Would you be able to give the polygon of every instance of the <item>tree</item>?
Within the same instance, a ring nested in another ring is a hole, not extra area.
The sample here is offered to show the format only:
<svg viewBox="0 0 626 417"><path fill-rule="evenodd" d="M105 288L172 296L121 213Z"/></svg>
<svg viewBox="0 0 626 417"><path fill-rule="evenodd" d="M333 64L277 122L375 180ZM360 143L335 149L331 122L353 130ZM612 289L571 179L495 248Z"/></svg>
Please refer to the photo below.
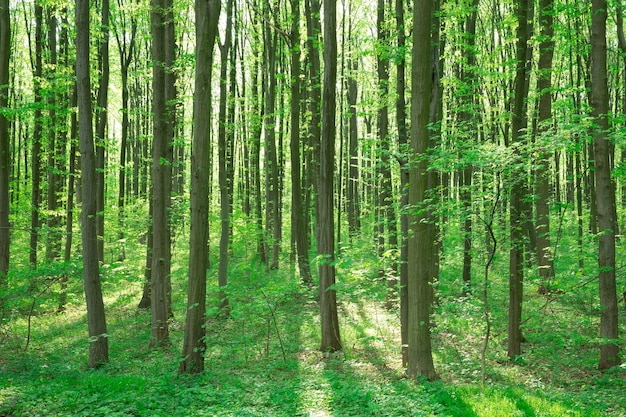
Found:
<svg viewBox="0 0 626 417"><path fill-rule="evenodd" d="M9 190L10 162L10 156L8 122L6 115L0 111L0 293L3 293L7 286L7 277L9 269L10 234L9 212L10 206L9 202L10 196ZM8 104L9 80L11 48L11 34L9 0L2 0L0 3L0 109L6 108ZM4 307L4 301L0 296L0 312Z"/></svg>
<svg viewBox="0 0 626 417"><path fill-rule="evenodd" d="M233 0L227 0L227 20L223 44L220 47L220 91L218 141L218 160L220 199L220 213L221 225L219 257L218 283L220 288L219 301L220 308L226 315L228 311L228 300L225 290L228 283L228 266L231 231L231 216L233 200L231 169L233 162L232 143L234 139L231 134L233 127L228 125L227 115L228 88L228 71L229 55L235 53L232 47L233 21ZM233 107L228 109L234 111ZM236 93L231 90L231 94Z"/></svg>
<svg viewBox="0 0 626 417"><path fill-rule="evenodd" d="M122 87L122 116L121 129L120 152L120 165L118 177L119 188L118 193L118 224L119 230L118 239L122 242L125 236L124 229L124 208L126 201L126 190L127 182L126 167L129 132L130 128L129 114L130 110L129 84L129 71L134 55L135 41L137 30L137 19L131 15L130 29L130 33L127 33L128 25L125 13L120 10L117 17L113 22L113 27L118 47ZM122 246L119 256L119 260L125 260L125 253Z"/></svg>
<svg viewBox="0 0 626 417"><path fill-rule="evenodd" d="M615 242L617 225L616 214L615 191L611 176L610 153L611 148L608 136L609 93L607 79L607 55L606 32L607 6L606 0L592 0L592 21L591 42L592 64L591 71L592 81L591 98L595 123L593 131L594 141L594 165L596 181L595 196L598 229L600 233L598 255L600 300L601 310L600 337L601 335L599 370L605 370L620 364L619 347L616 342L618 335L618 317L615 266Z"/></svg>
<svg viewBox="0 0 626 417"><path fill-rule="evenodd" d="M87 315L90 351L89 358L89 368L96 368L108 362L108 339L104 306L101 288L99 269L96 224L96 196L89 191L83 194L82 207L82 249L84 288L87 306ZM76 0L76 25L82 29L76 32L76 70L81 160L82 184L85 189L95 189L96 183L96 172L92 117L89 44L90 32L90 9L88 0Z"/></svg>
<svg viewBox="0 0 626 417"><path fill-rule="evenodd" d="M29 261L32 269L36 269L38 260L37 251L39 238L40 220L39 216L41 193L41 164L40 159L43 122L42 123L43 114L42 109L43 105L41 79L43 75L43 8L40 2L36 0L35 5L35 47L34 58L31 52L31 65L33 70L34 90L34 124L32 140L31 161L31 209L30 246Z"/></svg>
<svg viewBox="0 0 626 417"><path fill-rule="evenodd" d="M173 122L175 115L175 77L172 66L174 60L173 49L175 40L172 4L172 0L151 0L151 17L153 72L153 113L154 117L153 132L152 187L153 212L152 219L153 237L151 302L152 324L152 345L163 345L169 343L168 317L171 312L170 272L171 268L171 241L170 218L171 205L173 141Z"/></svg>
<svg viewBox="0 0 626 417"><path fill-rule="evenodd" d="M554 51L554 6L552 0L541 0L539 8L541 31L541 42L539 48L539 54L537 81L537 91L539 95L538 122L539 132L550 134L552 122L552 66ZM549 204L550 194L550 174L548 153L540 147L539 158L535 172L536 204L537 261L544 291L548 290L545 287L554 276L554 264L551 253L550 232L550 208Z"/></svg>
<svg viewBox="0 0 626 417"><path fill-rule="evenodd" d="M196 68L194 102L194 134L191 161L191 221L187 311L183 352L183 358L178 372L198 373L204 370L205 335L206 285L209 197L208 180L209 176L208 167L209 163L211 100L212 95L211 80L214 44L217 33L221 4L220 0L195 0L196 22Z"/></svg>
<svg viewBox="0 0 626 417"><path fill-rule="evenodd" d="M508 348L508 356L512 360L521 354L521 343L522 339L521 328L522 301L523 293L524 244L523 231L528 220L525 216L524 201L527 195L525 180L522 169L517 165L512 169L511 177L510 216L509 220L510 226L509 288ZM516 11L518 24L516 38L517 45L516 70L513 101L511 116L511 127L514 145L513 153L519 158L519 147L525 139L526 119L526 103L527 91L526 87L528 42L530 34L528 22L528 13L530 0L519 0Z"/></svg>
<svg viewBox="0 0 626 417"><path fill-rule="evenodd" d="M308 255L308 234L303 203L300 149L300 116L302 83L300 79L300 56L301 52L300 37L300 0L291 0L292 21L290 42L291 54L290 58L291 88L291 96L290 119L291 129L290 146L291 168L292 200L292 208L291 223L293 240L296 246L297 259L302 283L312 285L312 278Z"/></svg>
<svg viewBox="0 0 626 417"><path fill-rule="evenodd" d="M337 52L336 0L324 0L323 4L324 10L324 78L322 98L322 123L321 134L318 206L319 210L317 220L318 236L320 309L321 313L322 340L320 350L325 351L331 351L342 350L336 302L335 275L334 215L334 171L335 137L336 130L335 121L336 102Z"/></svg>
<svg viewBox="0 0 626 417"><path fill-rule="evenodd" d="M431 380L438 379L433 362L430 326L431 319L430 315L433 299L432 278L432 265L435 255L435 237L428 223L434 220L428 217L429 211L424 206L429 194L427 151L430 142L428 126L430 114L432 74L431 36L432 0L420 0L415 2L413 12L412 87L411 114L411 148L410 157L409 204L412 209L409 217L410 231L408 241L408 361L407 376L415 380L423 376Z"/></svg>
<svg viewBox="0 0 626 417"><path fill-rule="evenodd" d="M104 242L105 186L106 130L108 117L107 107L108 103L109 77L110 70L109 53L109 33L110 13L109 0L102 0L101 9L101 37L99 38L98 61L98 66L100 74L97 96L96 156L96 165L97 186L96 190L97 202L97 208L98 254L100 261L104 261Z"/></svg>

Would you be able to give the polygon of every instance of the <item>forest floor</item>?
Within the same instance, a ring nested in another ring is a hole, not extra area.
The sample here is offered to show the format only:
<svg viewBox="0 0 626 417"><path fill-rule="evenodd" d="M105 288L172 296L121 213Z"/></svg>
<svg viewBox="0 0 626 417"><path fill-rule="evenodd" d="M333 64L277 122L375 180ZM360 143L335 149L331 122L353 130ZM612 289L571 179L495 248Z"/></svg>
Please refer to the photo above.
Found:
<svg viewBox="0 0 626 417"><path fill-rule="evenodd" d="M150 350L150 313L136 308L141 295L141 266L113 261L102 268L110 347L110 363L98 370L86 370L88 350L86 322L79 267L70 265L69 302L65 313L55 313L54 286L43 285L59 272L52 269L41 283L41 291L35 298L22 297L0 328L0 416L435 416L626 416L626 370L624 366L602 373L596 370L598 314L594 293L596 285L585 276L572 273L551 296L538 295L532 282L526 284L523 355L512 364L506 357L506 302L508 294L505 278L494 274L488 287L491 310L491 334L485 357L485 374L482 382L481 357L485 334L483 291L461 298L455 271L441 274L433 335L435 365L442 381L417 383L405 378L400 356L399 309L385 309L385 283L377 279L377 263L355 252L338 262L338 295L343 351L329 356L319 352L319 317L315 290L299 286L297 274L285 264L284 270L267 272L255 262L232 262L230 270L229 296L231 309L230 318L216 318L216 308L208 309L206 371L196 376L177 375L184 325L186 268L177 263L172 272L174 291L174 318L170 324L171 348ZM215 268L210 271L209 305L216 305ZM456 271L459 266L450 264L441 270Z"/></svg>

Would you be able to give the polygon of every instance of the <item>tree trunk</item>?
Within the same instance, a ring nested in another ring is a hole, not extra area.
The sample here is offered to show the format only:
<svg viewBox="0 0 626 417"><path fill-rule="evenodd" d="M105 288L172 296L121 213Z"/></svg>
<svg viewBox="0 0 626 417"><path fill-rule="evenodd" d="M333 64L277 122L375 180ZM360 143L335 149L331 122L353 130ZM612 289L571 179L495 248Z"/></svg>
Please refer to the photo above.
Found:
<svg viewBox="0 0 626 417"><path fill-rule="evenodd" d="M172 100L169 83L173 83L168 53L168 42L175 41L169 32L173 22L171 0L153 0L151 12L153 71L153 112L154 118L152 176L152 189L153 211L152 221L153 233L153 242L151 302L152 322L152 347L169 343L168 316L171 310L169 287L171 264L171 242L170 217L172 180L171 175L173 127Z"/></svg>
<svg viewBox="0 0 626 417"><path fill-rule="evenodd" d="M102 0L101 19L101 37L99 46L98 59L100 74L99 84L97 96L97 102L96 155L96 169L97 185L96 189L97 203L97 218L98 248L98 257L101 263L104 261L104 227L105 183L106 132L108 113L107 107L108 103L109 73L110 64L109 61L109 25L110 17L109 0Z"/></svg>
<svg viewBox="0 0 626 417"><path fill-rule="evenodd" d="M125 258L124 240L125 236L125 218L124 209L126 201L126 190L130 181L127 181L126 165L130 126L129 114L130 110L129 81L129 71L134 55L135 40L137 29L136 19L132 18L130 33L128 37L124 19L119 30L118 25L114 25L117 42L120 61L120 67L122 86L122 107L121 111L122 115L121 128L119 172L118 173L118 230L118 240L121 246L119 247L118 260L123 261Z"/></svg>
<svg viewBox="0 0 626 417"><path fill-rule="evenodd" d="M183 352L183 358L178 372L198 373L204 370L205 334L206 284L209 200L209 158L211 122L211 78L214 44L217 33L221 2L217 0L196 0L195 6L196 20L196 68L194 102L194 132L191 162L191 221L187 311ZM233 0L229 0L230 7Z"/></svg>
<svg viewBox="0 0 626 417"><path fill-rule="evenodd" d="M432 75L431 35L432 5L431 0L420 0L415 2L413 12L412 87L411 118L411 160L419 161L410 167L409 206L422 209L413 209L408 219L413 233L409 233L408 244L408 358L407 376L412 379L423 377L432 380L439 378L434 369L431 340L431 312L433 299L432 282L432 264L435 259L435 238L429 223L435 220L429 217L429 212L422 207L428 196L428 163L426 159L429 143L428 123L430 115Z"/></svg>
<svg viewBox="0 0 626 417"><path fill-rule="evenodd" d="M512 173L511 181L510 214L510 238L509 287L508 347L508 356L512 361L521 354L521 343L522 339L521 328L522 300L523 296L524 240L523 236L525 224L528 220L525 216L524 201L527 195L526 188L526 176L524 170L519 168ZM518 26L517 31L517 55L515 85L511 118L511 127L514 144L524 142L526 123L526 100L527 55L529 34L528 19L529 0L519 0L517 7ZM519 156L518 151L514 149L515 153Z"/></svg>
<svg viewBox="0 0 626 417"><path fill-rule="evenodd" d="M308 255L308 232L305 218L302 195L300 145L300 108L301 104L300 95L301 91L300 70L300 0L291 0L292 23L291 32L291 62L290 66L291 78L291 109L290 116L291 132L290 143L292 198L292 213L291 217L293 241L296 245L297 259L302 283L306 285L312 285L312 277Z"/></svg>
<svg viewBox="0 0 626 417"><path fill-rule="evenodd" d="M608 134L609 93L607 79L607 55L606 32L607 6L606 0L592 0L592 33L591 37L592 55L592 85L591 94L593 113L595 119L594 138L594 159L597 224L600 232L598 256L600 304L601 308L600 337L601 335L599 370L605 370L620 364L619 347L616 342L618 338L618 318L615 261L616 214L615 197L615 192L611 177L610 156L610 144Z"/></svg>
<svg viewBox="0 0 626 417"><path fill-rule="evenodd" d="M276 63L277 35L272 30L269 16L264 26L265 84L264 82L265 106L264 124L265 130L264 150L265 162L265 199L266 219L265 224L266 234L265 238L266 252L268 256L268 268L273 269L278 268L278 257L280 249L279 220L279 172L276 142L276 129L275 124L277 115L275 111L276 101L276 86L277 82L276 71ZM268 16L271 11L267 10Z"/></svg>
<svg viewBox="0 0 626 417"><path fill-rule="evenodd" d="M32 140L31 161L31 220L29 261L31 268L36 269L38 260L37 251L39 236L39 229L40 225L39 212L41 193L40 180L41 182L41 164L40 159L43 122L42 119L42 95L41 78L43 74L43 64L42 60L43 50L43 9L40 3L36 1L35 6L35 64L33 69L34 97L35 108L34 117L34 124Z"/></svg>
<svg viewBox="0 0 626 417"><path fill-rule="evenodd" d="M108 338L104 306L100 282L96 224L96 197L94 193L88 192L83 194L82 207L82 246L84 289L86 298L90 353L89 358L89 368L96 368L108 362ZM82 28L76 34L76 70L81 160L82 183L85 189L95 189L97 182L92 120L89 47L90 29L89 0L76 0L76 26Z"/></svg>
<svg viewBox="0 0 626 417"><path fill-rule="evenodd" d="M406 56L403 52L396 61L397 69L396 89L397 93L396 106L396 116L398 132L398 144L401 157L400 163L401 213L401 238L400 261L400 310L402 363L405 368L408 363L408 293L407 289L408 279L408 249L409 223L407 213L409 199L408 189L409 185L408 146L408 135L406 121L406 100L405 95L406 83L405 78ZM396 0L395 6L396 16L396 24L398 36L397 43L398 49L402 51L406 46L406 33L404 17L404 0Z"/></svg>
<svg viewBox="0 0 626 417"><path fill-rule="evenodd" d="M0 313L3 313L5 301L5 291L8 283L7 278L9 267L9 252L10 246L9 199L10 153L9 141L8 120L3 112L0 116L0 295ZM11 36L10 19L9 0L2 0L0 3L0 108L6 108L8 105L8 93L10 65L11 45Z"/></svg>
<svg viewBox="0 0 626 417"><path fill-rule="evenodd" d="M336 100L337 52L336 0L324 0L324 61L325 69L324 73L321 142L318 203L319 207L319 214L317 219L318 235L320 302L322 337L320 349L324 352L342 350L338 319L336 297L335 282L334 211L334 157L336 128L335 123Z"/></svg>
<svg viewBox="0 0 626 417"><path fill-rule="evenodd" d="M539 48L540 53L538 65L537 86L537 91L539 95L538 125L539 133L550 133L552 122L552 65L554 49L554 27L554 17L553 0L541 0L539 6L541 33L541 42ZM541 150L535 171L536 193L537 198L535 204L536 213L537 259L540 274L544 288L550 284L550 280L554 277L554 268L550 238L550 209L549 205L550 195L550 173L549 152ZM540 142L544 139L540 137Z"/></svg>
<svg viewBox="0 0 626 417"><path fill-rule="evenodd" d="M219 297L219 306L224 314L228 314L228 300L225 290L228 283L228 265L230 238L230 221L232 201L231 185L229 179L229 175L231 160L230 156L231 150L230 133L227 138L227 117L228 83L227 77L228 71L229 54L235 54L231 47L233 12L233 0L228 0L224 43L220 47L220 92L218 142L218 153L221 227L219 257L218 282L220 288Z"/></svg>

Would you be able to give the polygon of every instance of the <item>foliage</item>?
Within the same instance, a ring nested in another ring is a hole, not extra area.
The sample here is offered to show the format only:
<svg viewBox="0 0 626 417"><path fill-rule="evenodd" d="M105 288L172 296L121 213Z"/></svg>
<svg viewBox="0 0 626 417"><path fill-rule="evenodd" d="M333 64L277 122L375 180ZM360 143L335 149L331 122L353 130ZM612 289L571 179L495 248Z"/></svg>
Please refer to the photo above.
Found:
<svg viewBox="0 0 626 417"><path fill-rule="evenodd" d="M399 312L385 308L386 284L378 279L378 259L374 252L358 242L346 246L337 264L340 314L345 353L326 357L319 350L317 291L301 287L295 271L288 269L269 272L246 254L242 242L234 248L236 254L230 268L228 293L232 309L228 319L218 315L216 271L210 270L207 333L206 372L196 376L176 375L183 328L185 274L174 274L174 318L171 324L172 349L150 350L150 314L134 309L141 292L140 267L129 263L113 263L102 270L111 344L111 363L99 370L85 370L87 348L85 315L79 284L69 287L73 301L64 313L54 313L54 305L41 301L32 322L32 339L28 351L22 350L27 318L18 311L0 327L0 416L169 416L283 416L306 415L364 416L510 416L514 415L577 416L618 416L626 413L624 369L601 374L595 370L597 307L593 285L586 284L588 275L576 271L577 258L562 247L558 267L561 272L557 291L547 298L529 290L526 296L527 310L524 332L527 341L521 366L505 362L504 342L506 289L502 274L504 257L499 253L491 289L495 335L488 356L487 385L477 384L480 373L480 350L483 328L481 300L472 296L462 297L458 261L454 255L459 236L451 226L446 234L445 271L438 282L439 296L435 317L435 361L444 382L416 384L404 378L399 358ZM138 249L129 244L131 253ZM562 245L576 244L565 240Z"/></svg>

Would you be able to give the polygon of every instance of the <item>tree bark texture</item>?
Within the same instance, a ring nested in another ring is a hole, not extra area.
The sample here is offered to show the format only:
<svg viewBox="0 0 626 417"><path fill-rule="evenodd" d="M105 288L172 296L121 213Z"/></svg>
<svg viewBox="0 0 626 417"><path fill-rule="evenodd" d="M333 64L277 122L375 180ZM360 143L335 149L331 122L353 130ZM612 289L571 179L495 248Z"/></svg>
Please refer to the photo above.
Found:
<svg viewBox="0 0 626 417"><path fill-rule="evenodd" d="M592 64L591 71L592 81L591 98L595 123L593 135L594 139L594 164L596 183L595 191L596 195L595 199L599 237L598 263L599 269L599 287L601 312L600 335L602 339L600 343L600 358L598 369L605 370L620 364L619 347L616 341L618 337L618 317L615 260L616 214L615 191L611 176L610 155L610 145L608 135L609 94L607 76L607 53L606 32L607 4L606 0L592 0L592 31L591 35L592 55Z"/></svg>
<svg viewBox="0 0 626 417"><path fill-rule="evenodd" d="M171 307L170 302L169 284L171 265L171 232L170 217L172 180L173 134L173 95L171 91L173 87L174 75L171 70L172 57L168 55L168 42L174 42L173 33L173 16L171 0L152 0L151 15L153 71L153 114L154 118L153 135L152 184L153 214L152 218L153 236L152 277L152 337L151 344L155 346L169 343L168 315Z"/></svg>
<svg viewBox="0 0 626 417"><path fill-rule="evenodd" d="M291 97L290 118L291 130L290 145L291 167L292 201L292 213L291 217L293 240L296 246L297 260L302 283L311 286L313 282L308 255L308 232L304 210L302 188L300 146L301 137L300 122L301 91L300 70L300 0L291 0L291 9L292 13L290 70L291 74Z"/></svg>
<svg viewBox="0 0 626 417"><path fill-rule="evenodd" d="M537 258L540 275L542 279L544 288L554 276L554 265L553 261L550 234L550 203L551 191L550 180L551 174L548 151L540 151L535 172L535 189L536 199L535 208L536 212ZM539 95L538 128L540 133L550 133L552 123L552 64L554 52L554 9L552 0L540 0L539 8L541 32L541 42L539 46L540 56L539 54L537 81L537 91ZM545 140L540 137L540 141Z"/></svg>
<svg viewBox="0 0 626 417"><path fill-rule="evenodd" d="M334 206L334 163L336 127L335 122L336 100L337 58L336 0L324 0L324 62L325 66L322 101L322 124L320 153L319 192L318 196L319 214L317 219L318 237L320 301L322 336L321 351L336 351L342 349L338 319L335 284Z"/></svg>
<svg viewBox="0 0 626 417"><path fill-rule="evenodd" d="M524 200L527 194L526 190L525 177L517 168L511 175L510 218L510 247L509 270L509 305L508 328L508 356L512 360L521 354L521 322L523 293L524 225L529 220L525 217ZM526 87L527 56L529 33L528 16L529 0L520 0L517 7L518 26L517 31L516 75L515 79L511 118L511 127L514 145L521 144L525 139L526 120L525 116L527 92ZM514 148L513 152L518 156L518 150Z"/></svg>
<svg viewBox="0 0 626 417"><path fill-rule="evenodd" d="M89 368L98 367L108 362L108 339L104 306L100 282L96 222L96 195L91 192L85 192L82 201L82 246L84 289L86 298L90 353L89 358ZM85 190L93 190L96 186L96 165L93 132L90 75L89 43L90 33L90 9L88 0L76 0L76 25L83 29L76 32L76 71L78 104L82 183Z"/></svg>
<svg viewBox="0 0 626 417"><path fill-rule="evenodd" d="M429 144L428 124L430 115L432 75L431 28L433 5L431 0L419 0L414 3L413 15L412 84L411 117L411 162L409 196L409 205L413 208L409 216L410 230L408 241L408 361L407 376L412 379L424 377L430 380L438 379L434 366L432 352L430 323L433 298L432 281L432 264L435 260L435 237L429 224L433 219L429 218L429 212L424 206L428 193L428 171L427 152Z"/></svg>
<svg viewBox="0 0 626 417"><path fill-rule="evenodd" d="M211 78L214 44L217 33L221 4L220 0L195 0L196 24L196 67L194 105L194 133L191 160L191 221L187 308L183 352L183 359L178 370L182 372L195 373L202 372L204 368L206 309L206 286L209 199L208 181L209 177L209 149L211 122Z"/></svg>

